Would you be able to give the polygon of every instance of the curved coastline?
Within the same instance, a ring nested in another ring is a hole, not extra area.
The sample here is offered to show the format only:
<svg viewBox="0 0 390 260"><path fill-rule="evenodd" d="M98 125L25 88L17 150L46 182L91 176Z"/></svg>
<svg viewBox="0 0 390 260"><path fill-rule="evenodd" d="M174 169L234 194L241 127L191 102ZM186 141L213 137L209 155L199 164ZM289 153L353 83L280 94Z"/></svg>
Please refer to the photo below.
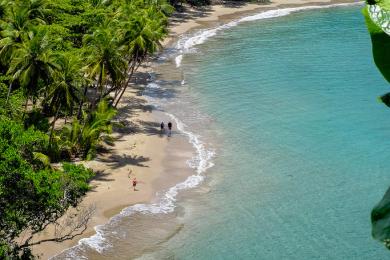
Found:
<svg viewBox="0 0 390 260"><path fill-rule="evenodd" d="M197 44L201 44L209 38L215 35L221 30L235 26L242 22L276 17L288 15L293 12L304 10L341 6L361 3L356 1L315 1L313 2L297 0L295 4L288 4L282 3L288 1L274 1L279 3L271 4L274 6L261 6L252 4L244 6L241 8L233 8L229 11L222 7L214 9L210 16L196 19L171 27L172 32L168 39L164 44L165 47L172 46L175 51L169 55L169 59L175 58L175 64L178 69L181 65L181 61L186 52L191 51ZM177 184L166 191L163 196L157 197L153 195L129 206L121 209L111 210L107 215L106 221L103 221L86 232L84 236L73 241L73 248L82 245L87 245L98 252L102 252L106 246L102 229L105 226L115 221L122 216L128 216L135 212L148 213L168 213L173 211L175 207L174 203L177 193L181 190L195 187L204 180L202 174L213 164L210 160L214 154L203 147L204 145L193 133L186 131L180 120L173 115L165 112L167 117L174 121L181 133L194 148L199 158L204 159L195 167L196 171L196 175L191 175L183 182ZM63 244L62 250L57 250L54 254L71 251L70 244ZM151 120L157 120L156 112L146 116ZM170 154L165 154L158 161L164 161L170 158ZM46 246L43 246L37 250L44 253ZM140 145L153 145L152 142ZM143 69L150 72L151 67ZM153 193L163 190L157 188ZM49 255L43 254L46 259Z"/></svg>

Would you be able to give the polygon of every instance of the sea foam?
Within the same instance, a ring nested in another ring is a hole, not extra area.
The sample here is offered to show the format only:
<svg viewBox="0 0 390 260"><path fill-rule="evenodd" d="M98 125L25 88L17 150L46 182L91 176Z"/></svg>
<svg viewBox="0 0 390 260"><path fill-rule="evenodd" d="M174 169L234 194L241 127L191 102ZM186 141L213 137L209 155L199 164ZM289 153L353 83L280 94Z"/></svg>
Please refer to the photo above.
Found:
<svg viewBox="0 0 390 260"><path fill-rule="evenodd" d="M197 45L203 44L210 38L216 36L218 32L234 27L241 23L254 21L258 20L274 18L288 15L297 12L307 10L322 9L327 8L347 6L358 4L362 4L359 2L357 3L346 3L334 4L318 6L304 6L298 7L277 9L261 12L261 13L245 17L211 29L201 30L193 34L184 36L177 42L176 47L178 54L175 59L177 69L181 66L183 55L188 53L192 53L196 51L194 48Z"/></svg>
<svg viewBox="0 0 390 260"><path fill-rule="evenodd" d="M135 204L124 209L117 215L111 218L109 222L105 225L100 225L95 227L96 234L88 238L81 239L78 244L81 246L85 245L101 253L106 249L112 247L104 237L104 229L106 225L111 225L124 217L129 216L137 212L143 214L165 214L173 212L175 208L175 202L179 191L193 188L199 185L204 179L203 173L208 169L213 166L212 157L214 156L214 152L206 149L204 143L201 142L199 136L185 129L185 124L172 114L166 113L175 123L179 131L183 134L187 136L189 141L196 150L196 156L189 161L188 163L190 167L195 169L196 174L190 176L183 182L177 184L164 193L164 194L156 203L146 204Z"/></svg>
<svg viewBox="0 0 390 260"><path fill-rule="evenodd" d="M212 161L215 152L207 149L204 143L201 141L199 136L187 130L186 129L186 125L174 115L169 113L165 113L176 125L178 131L185 136L196 151L196 155L187 162L188 165L195 170L195 174L190 176L183 182L179 183L162 193L163 195L157 198L157 202L148 204L136 204L123 209L119 214L112 217L109 222L103 225L99 225L94 227L96 234L90 237L81 239L79 240L78 245L63 251L66 258L72 258L76 256L78 252L82 253L86 248L85 247L93 249L100 253L112 247L108 240L105 237L106 232L112 233L110 227L112 227L122 219L135 213L148 214L166 214L174 211L176 198L180 191L193 188L199 185L204 179L204 172L214 165ZM145 89L145 92L150 92L154 90L158 91L162 89L156 82L150 82ZM154 99L150 97L149 100L153 104Z"/></svg>
<svg viewBox="0 0 390 260"><path fill-rule="evenodd" d="M216 152L207 149L199 136L187 130L184 123L172 114L166 113L175 123L179 131L186 136L196 151L196 156L187 162L189 166L195 170L196 174L190 176L183 182L177 184L169 189L158 199L156 203L144 204L136 204L123 209L119 214L111 218L107 224L95 226L96 234L90 237L79 240L78 245L63 251L66 259L83 258L82 255L77 254L77 251L84 252L84 245L101 253L112 246L105 237L105 229L116 223L124 217L129 216L137 212L143 214L166 214L174 211L176 198L180 191L193 188L199 185L204 179L204 174L209 168L214 166L212 159ZM176 48L179 54L175 57L176 67L180 67L184 54L194 52L194 46L204 43L210 38L216 35L220 31L236 26L241 23L284 16L288 15L292 13L304 10L328 8L340 6L346 6L361 3L348 3L346 4L337 4L318 6L309 6L271 10L254 15L245 17L220 26L212 29L202 30L190 36L185 36L177 42ZM154 89L160 89L160 86L155 82L151 74L152 82L148 84L145 91L151 91ZM153 105L154 100L148 99Z"/></svg>

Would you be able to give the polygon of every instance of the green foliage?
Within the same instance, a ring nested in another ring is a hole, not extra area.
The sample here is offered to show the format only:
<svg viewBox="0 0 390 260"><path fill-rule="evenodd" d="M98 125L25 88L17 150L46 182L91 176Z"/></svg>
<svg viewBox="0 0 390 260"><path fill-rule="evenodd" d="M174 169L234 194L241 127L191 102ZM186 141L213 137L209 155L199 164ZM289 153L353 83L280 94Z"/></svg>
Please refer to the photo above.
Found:
<svg viewBox="0 0 390 260"><path fill-rule="evenodd" d="M29 33L28 37L23 39L23 43L16 45L16 49L11 57L10 67L8 73L12 75L14 80L18 80L18 81L24 89L27 99L30 97L37 98L43 84L47 85L52 81L54 72L60 69L60 65L58 63L59 55L52 51L50 39L49 39L45 30L34 30Z"/></svg>
<svg viewBox="0 0 390 260"><path fill-rule="evenodd" d="M390 249L390 236L389 238L390 230L390 188L389 188L386 193L383 197L381 201L375 206L371 213L372 227L372 234L374 238L380 241L384 242L385 246L389 249Z"/></svg>
<svg viewBox="0 0 390 260"><path fill-rule="evenodd" d="M42 113L41 109L32 109L34 110L29 111L25 117L24 120L24 124L25 128L28 128L33 127L36 129L41 131L42 132L47 132L49 129L49 121L47 117Z"/></svg>
<svg viewBox="0 0 390 260"><path fill-rule="evenodd" d="M366 3L369 5L374 5L378 2L380 1L374 0L366 0Z"/></svg>
<svg viewBox="0 0 390 260"><path fill-rule="evenodd" d="M12 118L16 120L21 120L22 110L21 108L23 103L24 98L23 97L23 93L20 91L14 91L9 97L8 101L7 103L7 99L9 88L10 77L2 76L0 74L0 119L5 118Z"/></svg>
<svg viewBox="0 0 390 260"><path fill-rule="evenodd" d="M81 123L78 119L74 118L72 124L63 128L57 139L57 143L60 150L65 151L73 156L79 156L90 161L95 155L100 142L106 139L112 131L112 126L111 121L117 111L108 105L107 101L103 100L98 105L97 110L88 116L85 112L83 115L83 120Z"/></svg>
<svg viewBox="0 0 390 260"><path fill-rule="evenodd" d="M86 193L90 188L88 184L89 181L94 175L93 171L84 167L83 165L78 165L70 163L63 163L63 180L64 184L68 189L67 196L69 200L72 204L72 206L76 206L78 201L80 197Z"/></svg>
<svg viewBox="0 0 390 260"><path fill-rule="evenodd" d="M61 65L68 64L61 61L61 54L69 55L79 58L71 61L80 67L79 71L85 80L81 85L85 85L88 80L92 82L99 93L93 102L97 103L100 99L115 92L116 105L122 96L134 71L147 56L155 52L160 46L159 41L167 34L167 16L173 11L172 7L163 0L153 1L136 0L132 1L122 0L111 1L51 0L22 0L0 6L0 16L3 10L4 18L0 22L0 60L6 72L12 76L12 88L16 89L21 88L26 98L25 107L27 111L29 99L35 104L42 96L46 98L49 90L54 85L63 87L68 84L59 83L64 77L58 74L68 69ZM59 105L62 101L56 99L50 101L51 113L73 112L73 106L81 100L83 106L85 100L80 93L73 95L74 104L70 107L63 104ZM48 104L48 100L44 100L43 104Z"/></svg>
<svg viewBox="0 0 390 260"><path fill-rule="evenodd" d="M369 16L366 8L362 10L365 17L367 27L371 37L373 54L374 60L376 65L382 74L389 83L390 81L390 36L385 33L380 27L373 22Z"/></svg>
<svg viewBox="0 0 390 260"><path fill-rule="evenodd" d="M6 120L0 122L0 244L3 251L12 248L18 252L23 248L16 244L14 240L20 233L28 228L33 232L39 232L49 223L53 223L65 212L68 207L77 205L81 196L87 191L89 187L87 183L92 176L92 171L85 169L83 166L66 163L63 166L63 171L54 170L48 167L48 159L42 152L47 145L47 135L32 128L25 130L23 126L11 121Z"/></svg>
<svg viewBox="0 0 390 260"><path fill-rule="evenodd" d="M367 4L372 5L372 4L376 4L388 10L390 10L390 2L387 0L367 0Z"/></svg>
<svg viewBox="0 0 390 260"><path fill-rule="evenodd" d="M0 120L0 167L4 166L4 170L11 170L16 164L9 165L6 163L18 161L17 165L31 164L34 165L34 159L33 152L44 152L47 146L48 142L47 135L39 131L37 131L32 128L25 130L23 125L7 119ZM11 158L13 160L7 160Z"/></svg>
<svg viewBox="0 0 390 260"><path fill-rule="evenodd" d="M3 241L0 241L0 259L8 259L9 257L12 253L10 246Z"/></svg>
<svg viewBox="0 0 390 260"><path fill-rule="evenodd" d="M46 155L42 153L38 152L33 152L33 157L35 161L40 161L45 167L49 168L51 167L50 162L50 158Z"/></svg>
<svg viewBox="0 0 390 260"><path fill-rule="evenodd" d="M84 44L89 47L86 48L88 77L92 79L97 79L96 86L97 84L101 97L103 93L103 88L106 84L107 76L109 76L115 86L124 76L123 74L126 70L127 63L119 49L113 46L119 46L119 37L110 29L111 21L106 21L107 24L97 29L90 35L86 35L84 38Z"/></svg>
<svg viewBox="0 0 390 260"><path fill-rule="evenodd" d="M380 26L371 19L368 9L364 7L363 12L365 18L367 27L371 37L374 61L379 70L387 81L390 83L390 36L383 31ZM388 190L381 200L374 208L371 213L372 230L372 234L374 238L384 243L384 245L390 250L390 188ZM390 1L386 0L367 0L367 5L372 5L377 4L381 7L390 11ZM386 106L390 107L390 92L381 96L380 99ZM388 20L388 16L381 15L381 19L386 16ZM389 21L384 21L388 23Z"/></svg>
<svg viewBox="0 0 390 260"><path fill-rule="evenodd" d="M55 71L53 74L53 81L47 89L47 96L44 102L48 104L48 108L52 111L56 111L61 108L67 112L72 111L75 105L77 105L79 101L80 92L81 88L85 83L85 79L83 77L81 68L80 63L80 59L75 56L63 54L59 57L57 62L61 65L61 70Z"/></svg>
<svg viewBox="0 0 390 260"><path fill-rule="evenodd" d="M51 163L78 158L90 160L95 156L102 142L111 141L109 135L112 130L112 120L117 111L111 104L118 104L127 87L129 87L134 73L143 62L160 48L160 42L167 34L168 16L174 9L164 0L18 0L12 1L0 0L0 258L11 257L31 257L31 236L24 241L16 240L24 230L33 235L40 232L48 225L57 221L70 206L76 206L89 187L88 181L94 173L82 166L63 162L61 170L54 169ZM106 100L111 100L110 106Z"/></svg>

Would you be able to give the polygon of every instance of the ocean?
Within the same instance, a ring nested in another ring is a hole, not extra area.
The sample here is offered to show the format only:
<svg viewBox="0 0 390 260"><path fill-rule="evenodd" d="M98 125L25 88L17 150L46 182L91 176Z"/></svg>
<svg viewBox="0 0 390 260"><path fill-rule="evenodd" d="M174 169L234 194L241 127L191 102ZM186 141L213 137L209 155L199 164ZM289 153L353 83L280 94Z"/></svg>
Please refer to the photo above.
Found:
<svg viewBox="0 0 390 260"><path fill-rule="evenodd" d="M98 234L82 241L79 245L63 253L57 258L124 259L134 258L145 259L389 259L390 253L382 245L371 237L370 211L390 185L387 151L390 146L390 110L377 101L377 97L388 91L389 86L377 70L372 59L370 38L365 27L360 5L319 8L282 9L244 18L215 28L201 30L183 36L176 45L159 58L144 94L155 107L157 114L173 121L180 137L185 138L193 145L195 156L187 161L194 174L186 181L159 195L154 204L130 206L105 226L97 228Z"/></svg>

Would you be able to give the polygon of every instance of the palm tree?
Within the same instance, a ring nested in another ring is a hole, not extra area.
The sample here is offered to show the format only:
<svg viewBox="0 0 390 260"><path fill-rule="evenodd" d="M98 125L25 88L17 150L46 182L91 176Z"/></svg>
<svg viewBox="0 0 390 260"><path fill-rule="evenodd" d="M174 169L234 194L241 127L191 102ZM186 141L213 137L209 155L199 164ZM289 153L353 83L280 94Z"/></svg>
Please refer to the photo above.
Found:
<svg viewBox="0 0 390 260"><path fill-rule="evenodd" d="M28 38L28 34L32 26L39 24L44 24L43 20L39 18L39 15L33 13L41 13L42 4L33 3L28 6L20 6L7 2L0 2L0 13L4 19L0 25L0 64L8 66L10 60L13 54L16 49L18 44L22 43L22 38ZM8 92L6 101L7 103L12 89L12 81L11 81ZM31 2L40 2L41 0L36 1L32 0Z"/></svg>
<svg viewBox="0 0 390 260"><path fill-rule="evenodd" d="M86 120L82 129L81 138L83 146L84 152L84 157L88 160L92 159L96 152L97 147L100 142L106 137L106 134L110 134L112 131L112 125L111 120L116 114L116 110L109 106L107 100L103 100L99 102L99 103L95 112Z"/></svg>
<svg viewBox="0 0 390 260"><path fill-rule="evenodd" d="M100 100L104 95L104 87L107 87L108 81L109 79L114 87L123 77L124 68L126 67L126 63L121 51L122 48L117 37L114 32L115 25L110 21L106 21L103 25L95 30L92 35L87 35L84 39L84 44L87 49L87 63L86 69L88 77L94 81L95 81L99 92L99 96L96 100Z"/></svg>
<svg viewBox="0 0 390 260"><path fill-rule="evenodd" d="M72 116L74 107L80 100L80 91L81 87L85 84L85 80L82 73L81 66L81 62L78 57L68 54L66 55L62 55L59 61L61 68L60 70L54 72L53 77L53 82L50 87L47 98L48 99L43 101L48 103L51 111L56 111L52 124L51 132L50 137L50 143L51 143L55 126L55 123L57 120L61 109L65 110L65 113L70 113Z"/></svg>
<svg viewBox="0 0 390 260"><path fill-rule="evenodd" d="M77 118L74 118L71 123L64 126L61 130L61 134L58 138L58 142L54 142L60 146L59 148L61 151L65 151L72 156L80 154L80 148L81 150L80 141L79 143L81 132L82 126L80 122Z"/></svg>
<svg viewBox="0 0 390 260"><path fill-rule="evenodd" d="M97 106L97 110L88 115L83 113L82 123L76 118L74 118L71 124L64 127L61 134L62 136L61 140L64 140L62 147L74 155L80 155L88 160L92 158L95 155L97 147L102 140L108 136L106 135L111 133L112 129L111 119L115 116L116 110L109 106L106 100L101 100Z"/></svg>
<svg viewBox="0 0 390 260"><path fill-rule="evenodd" d="M4 19L6 17L8 9L8 7L10 3L8 1L4 0L0 1L0 19Z"/></svg>
<svg viewBox="0 0 390 260"><path fill-rule="evenodd" d="M122 43L125 47L125 51L128 61L128 70L126 74L128 76L127 80L124 84L118 97L116 97L115 107L117 106L128 86L134 73L145 59L151 54L155 53L161 46L160 42L166 34L166 18L164 14L153 5L148 8L137 12L137 14L121 24ZM122 16L125 16L125 14L132 11L134 7L133 5L129 5L122 10Z"/></svg>
<svg viewBox="0 0 390 260"><path fill-rule="evenodd" d="M7 74L12 75L12 81L18 81L24 90L26 96L25 113L27 110L27 104L31 96L34 104L40 90L39 86L43 83L47 86L52 82L52 78L55 71L60 69L59 58L58 54L52 51L50 43L45 30L35 30L35 29L28 34L28 37L23 37L22 42L17 45L16 49L12 55L11 60L10 67Z"/></svg>
<svg viewBox="0 0 390 260"><path fill-rule="evenodd" d="M89 1L93 7L108 6L110 4L111 0L89 0Z"/></svg>
<svg viewBox="0 0 390 260"><path fill-rule="evenodd" d="M0 46L0 58L2 63L6 64L11 56L14 50L16 45L22 41L22 37L28 33L28 29L31 25L28 16L28 10L24 8L12 8L8 17L6 17L5 22L1 24L1 32L0 37L1 35Z"/></svg>
<svg viewBox="0 0 390 260"><path fill-rule="evenodd" d="M22 6L26 8L28 11L29 19L34 22L35 22L39 23L44 25L47 14L50 10L48 7L48 1L46 0L28 0L22 2Z"/></svg>
<svg viewBox="0 0 390 260"><path fill-rule="evenodd" d="M75 104L77 104L80 100L80 91L82 87L86 84L86 80L83 75L81 62L80 58L69 53L68 53L61 55L58 62L61 68L60 70L56 70L53 75L53 82L49 88L47 98L44 102L50 103L49 107L52 109L56 107L61 103L63 108L72 115L72 110Z"/></svg>
<svg viewBox="0 0 390 260"><path fill-rule="evenodd" d="M21 42L23 37L27 35L30 30L32 26L37 25L45 24L45 21L43 19L45 11L45 4L44 0L29 0L31 1L21 2L24 3L20 5L14 4L3 4L3 2L0 3L0 10L4 10L2 14L4 13L5 17L4 22L2 23L0 28L1 30L0 37L1 35L0 46L0 56L2 63L7 62L12 54L13 48L16 44ZM10 9L7 16L7 6Z"/></svg>

